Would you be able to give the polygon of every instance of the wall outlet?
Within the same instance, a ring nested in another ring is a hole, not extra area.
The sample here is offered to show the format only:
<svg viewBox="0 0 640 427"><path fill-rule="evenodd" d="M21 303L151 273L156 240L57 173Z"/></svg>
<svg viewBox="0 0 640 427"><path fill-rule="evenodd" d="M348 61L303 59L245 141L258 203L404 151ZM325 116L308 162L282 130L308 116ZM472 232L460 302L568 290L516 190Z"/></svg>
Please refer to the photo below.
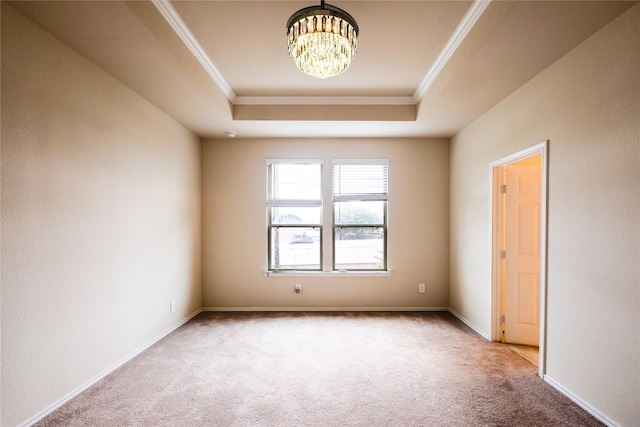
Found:
<svg viewBox="0 0 640 427"><path fill-rule="evenodd" d="M302 284L296 284L295 287L295 291L297 294L301 293L302 286L300 285Z"/></svg>
<svg viewBox="0 0 640 427"><path fill-rule="evenodd" d="M170 304L170 313L174 313L176 308L175 301L171 301Z"/></svg>
<svg viewBox="0 0 640 427"><path fill-rule="evenodd" d="M419 286L419 293L425 293L425 285L424 283L420 283Z"/></svg>

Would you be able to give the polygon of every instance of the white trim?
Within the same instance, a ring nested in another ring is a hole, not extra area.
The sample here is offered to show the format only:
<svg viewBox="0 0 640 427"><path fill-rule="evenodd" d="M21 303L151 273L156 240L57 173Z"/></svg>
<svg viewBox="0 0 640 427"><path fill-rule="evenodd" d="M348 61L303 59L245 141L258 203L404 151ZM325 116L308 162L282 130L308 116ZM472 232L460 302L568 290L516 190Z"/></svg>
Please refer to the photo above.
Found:
<svg viewBox="0 0 640 427"><path fill-rule="evenodd" d="M413 95L414 102L419 102L425 95L428 90L455 51L462 42L478 20L491 1L492 0L475 0L470 7L454 32L440 53L425 77Z"/></svg>
<svg viewBox="0 0 640 427"><path fill-rule="evenodd" d="M169 0L151 0L154 5L158 10L198 61L228 99L233 103L237 97L234 91L221 74L184 21Z"/></svg>
<svg viewBox="0 0 640 427"><path fill-rule="evenodd" d="M390 161L389 159L383 159L385 158L378 159L370 158L372 159L362 158L357 158L355 159L332 159L331 162L332 165L389 165Z"/></svg>
<svg viewBox="0 0 640 427"><path fill-rule="evenodd" d="M373 194L359 194L333 195L333 202L339 202L362 201L388 201L388 193L375 193Z"/></svg>
<svg viewBox="0 0 640 427"><path fill-rule="evenodd" d="M348 312L352 311L357 312L447 312L449 309L445 307L203 307L202 312L249 312L253 311L258 312L320 312L324 311L329 312Z"/></svg>
<svg viewBox="0 0 640 427"><path fill-rule="evenodd" d="M28 427L38 422L87 389L113 372L120 367L134 358L180 327L200 313L203 309L199 309L194 312L153 339L111 366L64 396L21 424L20 427Z"/></svg>
<svg viewBox="0 0 640 427"><path fill-rule="evenodd" d="M491 162L490 165L493 168L523 160L534 155L543 153L545 151L549 141L545 140L541 142L529 147L506 156L499 159Z"/></svg>
<svg viewBox="0 0 640 427"><path fill-rule="evenodd" d="M318 164L322 165L325 161L322 159L289 159L281 158L273 159L269 158L264 160L266 165L277 164L307 164L309 165L314 164Z"/></svg>
<svg viewBox="0 0 640 427"><path fill-rule="evenodd" d="M237 96L234 101L234 105L380 105L384 106L391 105L415 105L416 103L412 96Z"/></svg>
<svg viewBox="0 0 640 427"><path fill-rule="evenodd" d="M449 312L479 335L488 340L491 340L481 329L449 307L204 307L197 310L175 325L171 327L149 342L136 350L106 370L97 375L23 423L18 427L26 427L31 426L40 421L48 415L138 355L146 350L202 312L324 312L437 312ZM610 427L621 427L615 422L547 375L543 375L543 380L564 395L601 422Z"/></svg>
<svg viewBox="0 0 640 427"><path fill-rule="evenodd" d="M267 199L267 207L322 207L322 200L319 199L315 200L293 199Z"/></svg>
<svg viewBox="0 0 640 427"><path fill-rule="evenodd" d="M274 271L264 270L264 277L330 277L334 278L341 277L366 277L370 278L375 277L392 277L392 271L314 271Z"/></svg>
<svg viewBox="0 0 640 427"><path fill-rule="evenodd" d="M450 308L446 311L448 311L452 314L471 329L482 337L489 341L490 341L490 337L480 328L458 313L454 310Z"/></svg>
<svg viewBox="0 0 640 427"><path fill-rule="evenodd" d="M601 422L610 427L619 427L620 425L606 416L589 404L560 384L551 378L547 374L543 378L544 381L549 384L561 393L567 397L579 406L597 419Z"/></svg>
<svg viewBox="0 0 640 427"><path fill-rule="evenodd" d="M546 348L547 290L547 233L548 209L547 205L548 199L548 139L539 143L501 158L490 163L491 181L491 191L492 199L490 216L491 220L490 263L491 267L490 287L491 285L490 300L491 340L499 341L499 331L498 318L500 314L498 308L500 304L497 300L498 286L497 279L499 256L499 248L496 241L497 225L496 221L498 184L498 168L540 154L542 155L541 176L541 193L540 256L540 303L539 352L538 375L543 378L546 373Z"/></svg>
<svg viewBox="0 0 640 427"><path fill-rule="evenodd" d="M151 1L184 44L204 68L230 102L236 105L382 105L416 105L423 97L453 54L479 19L491 0L475 0L470 7L432 66L412 96L237 96L226 80L219 71L204 49L169 0L151 0Z"/></svg>

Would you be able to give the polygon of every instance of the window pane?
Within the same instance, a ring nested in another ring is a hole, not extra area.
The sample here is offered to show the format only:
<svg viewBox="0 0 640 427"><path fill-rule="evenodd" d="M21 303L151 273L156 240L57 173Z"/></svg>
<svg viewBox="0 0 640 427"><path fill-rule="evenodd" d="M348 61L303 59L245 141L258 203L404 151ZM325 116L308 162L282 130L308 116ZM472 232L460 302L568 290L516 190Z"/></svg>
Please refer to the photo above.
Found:
<svg viewBox="0 0 640 427"><path fill-rule="evenodd" d="M319 270L321 268L320 263L320 227L273 227L271 230L271 269Z"/></svg>
<svg viewBox="0 0 640 427"><path fill-rule="evenodd" d="M367 201L365 202L335 202L334 205L335 224L355 225L357 224L370 225L378 225L384 223L384 217L385 201Z"/></svg>
<svg viewBox="0 0 640 427"><path fill-rule="evenodd" d="M270 164L271 172L270 185L269 190L268 199L273 200L321 200L321 164Z"/></svg>
<svg viewBox="0 0 640 427"><path fill-rule="evenodd" d="M335 270L382 270L385 268L384 257L384 231L383 227L336 227L335 232L334 246L335 254Z"/></svg>
<svg viewBox="0 0 640 427"><path fill-rule="evenodd" d="M274 207L272 210L272 224L321 224L322 207Z"/></svg>

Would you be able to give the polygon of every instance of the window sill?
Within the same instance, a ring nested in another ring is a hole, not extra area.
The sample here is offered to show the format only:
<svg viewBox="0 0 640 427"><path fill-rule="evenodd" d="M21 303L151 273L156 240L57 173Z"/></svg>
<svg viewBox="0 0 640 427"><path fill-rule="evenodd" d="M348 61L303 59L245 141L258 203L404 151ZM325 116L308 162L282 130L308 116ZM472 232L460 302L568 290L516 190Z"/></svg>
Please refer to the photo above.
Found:
<svg viewBox="0 0 640 427"><path fill-rule="evenodd" d="M390 277L393 273L389 271L315 271L264 271L265 277L339 277Z"/></svg>

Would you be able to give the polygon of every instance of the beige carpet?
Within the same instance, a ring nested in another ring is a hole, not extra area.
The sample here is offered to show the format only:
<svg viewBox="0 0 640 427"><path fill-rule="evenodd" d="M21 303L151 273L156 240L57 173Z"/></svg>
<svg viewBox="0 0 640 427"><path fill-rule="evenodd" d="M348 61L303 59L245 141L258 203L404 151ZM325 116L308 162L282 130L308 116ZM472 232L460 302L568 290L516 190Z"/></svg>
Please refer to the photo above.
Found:
<svg viewBox="0 0 640 427"><path fill-rule="evenodd" d="M502 344L487 342L447 313L203 313L53 413L39 424L43 426L459 426L595 426L601 423L537 377L536 367Z"/></svg>

